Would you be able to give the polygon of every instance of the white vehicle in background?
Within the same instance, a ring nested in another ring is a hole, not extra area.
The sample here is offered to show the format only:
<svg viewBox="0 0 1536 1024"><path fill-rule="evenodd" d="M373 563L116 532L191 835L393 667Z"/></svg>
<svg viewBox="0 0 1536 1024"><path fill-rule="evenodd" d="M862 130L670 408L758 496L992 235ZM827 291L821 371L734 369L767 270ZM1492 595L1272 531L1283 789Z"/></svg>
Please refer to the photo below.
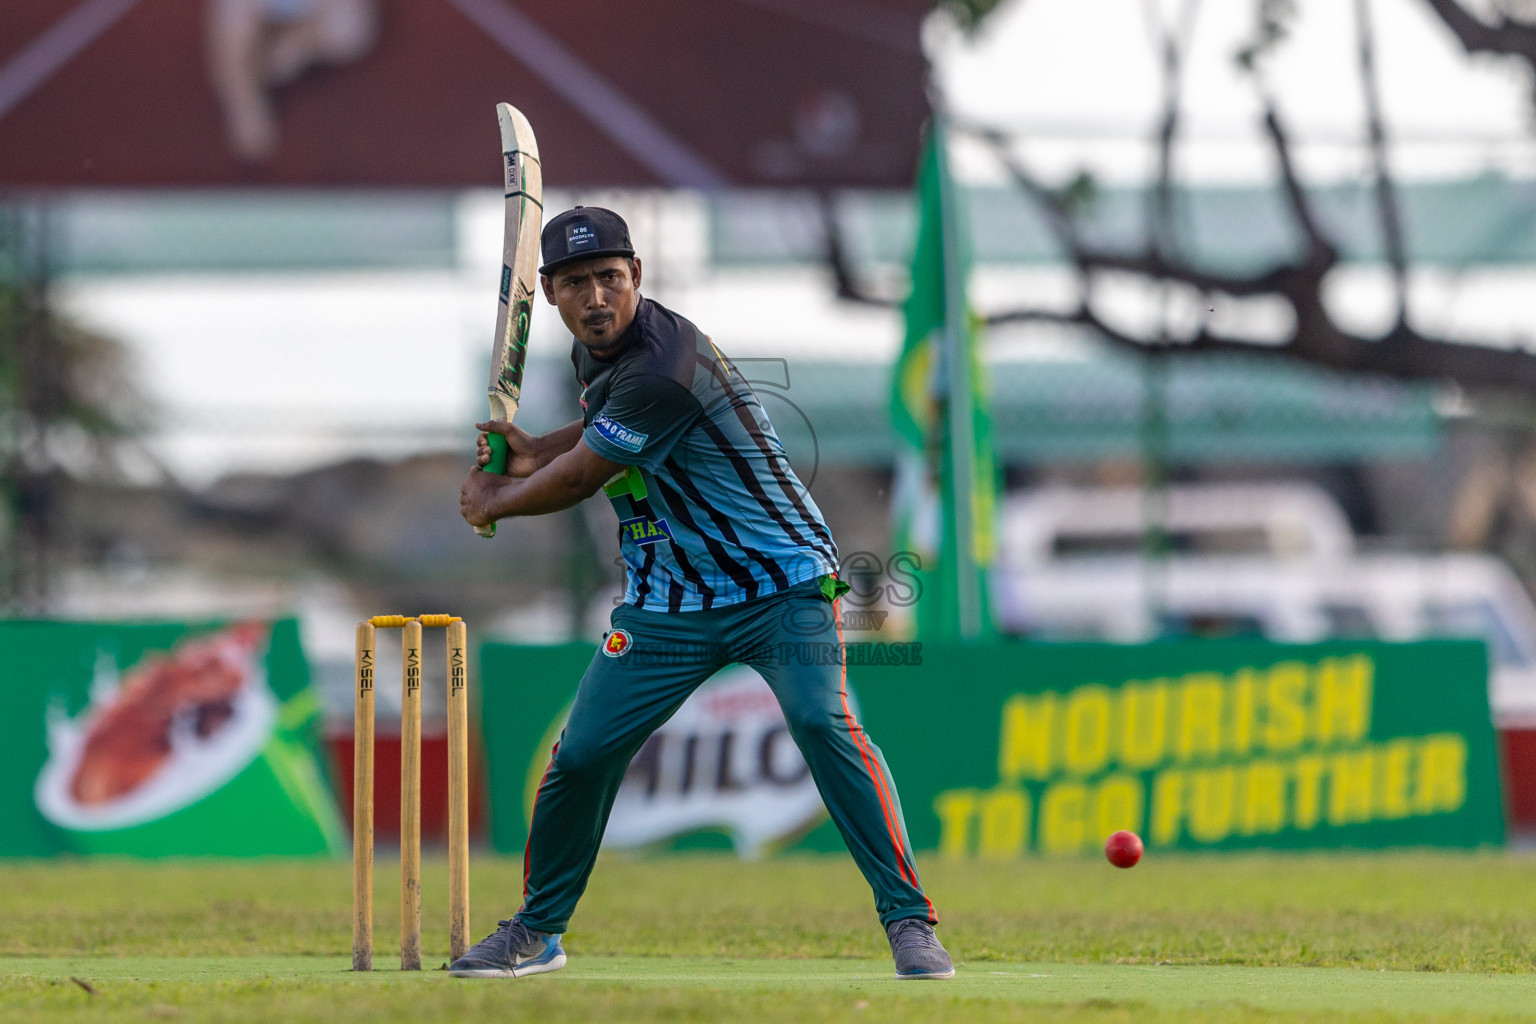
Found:
<svg viewBox="0 0 1536 1024"><path fill-rule="evenodd" d="M1013 497L1005 503L1000 522L1001 551L993 578L994 606L999 627L1008 633L1045 639L1135 642L1168 635L1252 635L1283 642L1311 642L1334 637L1410 640L1431 637L1484 638L1490 654L1490 699L1500 727L1536 726L1536 608L1516 576L1498 558L1476 554L1415 555L1358 553L1349 524L1335 501L1318 487L1304 484L1252 485L1174 485L1158 496L1136 489L1048 487ZM1147 556L1145 522L1161 521L1162 557Z"/></svg>

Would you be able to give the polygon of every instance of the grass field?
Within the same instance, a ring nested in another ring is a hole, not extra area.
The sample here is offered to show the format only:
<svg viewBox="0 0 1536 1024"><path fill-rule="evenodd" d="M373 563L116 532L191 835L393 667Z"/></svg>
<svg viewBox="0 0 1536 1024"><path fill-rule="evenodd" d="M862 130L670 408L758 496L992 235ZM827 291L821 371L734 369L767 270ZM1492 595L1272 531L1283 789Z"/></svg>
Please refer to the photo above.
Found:
<svg viewBox="0 0 1536 1024"><path fill-rule="evenodd" d="M1128 872L1091 861L924 865L924 877L944 919L940 931L960 967L952 983L896 983L864 883L846 858L799 858L747 864L721 857L603 860L566 941L572 965L558 975L506 982L463 982L438 973L349 972L350 868L340 863L12 863L0 868L0 1019L7 1024L49 1020L350 1021L507 1019L641 1021L1002 1020L1093 1021L1261 1021L1536 1018L1536 858L1522 854L1415 855L1158 857ZM517 904L521 863L483 858L472 865L474 939ZM424 884L424 945L431 968L446 958L446 867L430 861ZM376 965L397 964L398 884L380 861Z"/></svg>

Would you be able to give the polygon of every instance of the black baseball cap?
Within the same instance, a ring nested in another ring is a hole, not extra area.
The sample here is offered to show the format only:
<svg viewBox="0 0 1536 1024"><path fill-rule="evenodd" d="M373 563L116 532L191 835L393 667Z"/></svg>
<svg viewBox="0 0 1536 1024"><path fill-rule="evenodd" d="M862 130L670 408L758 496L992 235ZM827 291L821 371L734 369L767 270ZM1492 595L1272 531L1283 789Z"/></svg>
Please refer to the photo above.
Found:
<svg viewBox="0 0 1536 1024"><path fill-rule="evenodd" d="M564 265L593 258L635 255L627 225L619 215L610 210L598 207L577 206L554 217L544 226L541 236L541 246L544 265L539 268L539 273L546 275Z"/></svg>

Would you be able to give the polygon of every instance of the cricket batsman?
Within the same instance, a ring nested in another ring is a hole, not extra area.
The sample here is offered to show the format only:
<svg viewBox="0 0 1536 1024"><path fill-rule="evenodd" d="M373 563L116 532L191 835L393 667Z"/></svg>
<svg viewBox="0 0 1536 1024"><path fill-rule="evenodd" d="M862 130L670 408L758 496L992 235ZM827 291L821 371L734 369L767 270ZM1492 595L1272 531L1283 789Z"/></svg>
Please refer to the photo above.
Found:
<svg viewBox="0 0 1536 1024"><path fill-rule="evenodd" d="M574 336L572 359L581 389L582 418L538 437L499 419L477 425L507 438L508 476L472 470L460 491L461 514L472 526L565 510L603 490L617 511L627 580L623 603L612 612L611 629L587 670L537 793L526 850L522 907L449 967L457 978L514 977L556 971L566 964L561 938L589 879L612 806L629 763L645 740L709 677L733 662L753 667L771 687L830 814L871 889L891 946L898 979L951 979L954 965L933 932L936 914L919 883L895 786L883 758L850 709L836 600L849 586L837 579L837 549L819 509L796 477L757 396L728 358L693 323L640 294L642 268L622 217L604 208L578 206L551 219L541 233L541 289ZM482 433L477 463L485 467L492 455Z"/></svg>

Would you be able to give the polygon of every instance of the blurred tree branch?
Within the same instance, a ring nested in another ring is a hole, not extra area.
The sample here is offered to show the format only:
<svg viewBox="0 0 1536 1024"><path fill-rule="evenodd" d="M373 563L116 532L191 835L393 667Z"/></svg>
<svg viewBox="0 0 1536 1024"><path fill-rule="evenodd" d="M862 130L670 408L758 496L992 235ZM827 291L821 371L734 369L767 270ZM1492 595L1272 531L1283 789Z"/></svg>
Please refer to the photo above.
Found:
<svg viewBox="0 0 1536 1024"><path fill-rule="evenodd" d="M818 196L823 229L824 258L833 275L835 295L840 299L861 304L888 307L900 306L901 300L894 297L877 295L865 284L858 279L849 257L837 215L835 199L831 193L823 191Z"/></svg>
<svg viewBox="0 0 1536 1024"><path fill-rule="evenodd" d="M137 435L147 419L147 402L131 384L123 348L114 340L77 325L53 310L48 289L45 211L40 207L0 206L0 484L5 489L0 524L5 540L0 600L30 611L44 607L52 558L60 544L63 489L70 478L124 479L124 443Z"/></svg>
<svg viewBox="0 0 1536 1024"><path fill-rule="evenodd" d="M1257 0L1255 38L1235 55L1238 62L1253 78L1261 100L1264 133L1275 159L1279 185L1299 247L1298 255L1249 274L1196 265L1177 242L1173 216L1172 158L1179 122L1181 51L1191 35L1198 0L1186 0L1174 28L1159 27L1154 38L1163 70L1163 112L1155 130L1157 172L1149 188L1146 240L1137 247L1112 247L1091 243L1082 228L1075 198L1083 193L1082 178L1056 191L1033 175L1004 133L983 126L954 123L954 128L986 143L1018 188L1035 203L1079 282L1075 308L1026 307L987 313L986 323L1051 322L1087 327L1114 344L1142 353L1156 348L1274 354L1342 371L1414 379L1451 380L1471 390L1536 392L1536 354L1517 348L1465 342L1425 333L1411 322L1407 298L1408 259L1399 199L1387 156L1387 139L1376 78L1375 37L1367 0L1354 0L1359 40L1357 52L1364 95L1376 210L1397 307L1393 325L1379 337L1346 330L1333 317L1324 298L1328 277L1340 262L1340 249L1321 224L1296 168L1291 141L1264 79L1263 61L1285 39L1296 10L1293 0ZM1177 338L1137 336L1107 318L1096 294L1107 279L1128 277L1161 288L1181 288L1198 299L1198 309L1214 313L1215 299L1279 298L1292 312L1290 330L1276 343L1264 343L1222 332L1202 313L1194 329ZM1524 55L1536 65L1536 27L1505 18L1494 27L1477 20L1452 0L1425 0L1455 28L1460 24L1483 51ZM841 297L866 303L900 305L895 298L876 295L857 279L848 259L831 201L824 205L827 259Z"/></svg>
<svg viewBox="0 0 1536 1024"><path fill-rule="evenodd" d="M1388 160L1385 125L1382 110L1375 57L1375 33L1370 11L1370 0L1354 0L1357 29L1358 51L1375 187L1376 203L1387 261L1392 274L1397 312L1396 328L1406 328L1408 319L1408 275L1407 258L1399 203Z"/></svg>
<svg viewBox="0 0 1536 1024"><path fill-rule="evenodd" d="M961 28L968 33L975 33L985 21L1005 0L935 0L934 9L947 11Z"/></svg>
<svg viewBox="0 0 1536 1024"><path fill-rule="evenodd" d="M121 478L122 465L118 443L137 435L145 423L147 402L129 380L125 352L117 341L79 326L52 310L40 290L0 280L0 413L6 426L0 434L0 462L8 476L21 462L35 468L66 465L77 474Z"/></svg>
<svg viewBox="0 0 1536 1024"><path fill-rule="evenodd" d="M1070 215L1018 160L1001 135L979 130L1022 190L1047 202L1047 220L1081 281L1078 307L1065 311L1030 308L993 313L986 318L990 324L1026 321L1050 321L1088 326L1113 343L1144 352L1154 340L1139 338L1111 325L1094 304L1094 289L1106 273L1131 274L1159 284L1188 286L1206 300L1214 296L1241 298L1272 296L1282 299L1294 313L1291 332L1277 344L1259 344L1216 331L1203 320L1192 335L1175 340L1174 347L1184 351L1260 352L1282 355L1338 370L1417 379L1450 379L1469 388L1488 390L1536 390L1536 354L1454 341L1423 334L1402 318L1382 337L1366 337L1343 329L1334 321L1324 302L1325 280L1339 262L1339 250L1322 228L1296 172L1288 136L1272 103L1266 99L1264 124L1280 169L1280 182L1293 223L1304 244L1300 256L1252 274L1236 275L1199 268L1150 244L1138 251L1101 248L1083 241Z"/></svg>
<svg viewBox="0 0 1536 1024"><path fill-rule="evenodd" d="M1423 0L1427 5L1454 34L1469 54L1483 53L1523 58L1536 70L1536 23L1532 19L1536 11L1522 11L1518 17L1513 12L1514 8L1507 4L1503 6L1495 20L1488 21L1468 9L1458 0Z"/></svg>

